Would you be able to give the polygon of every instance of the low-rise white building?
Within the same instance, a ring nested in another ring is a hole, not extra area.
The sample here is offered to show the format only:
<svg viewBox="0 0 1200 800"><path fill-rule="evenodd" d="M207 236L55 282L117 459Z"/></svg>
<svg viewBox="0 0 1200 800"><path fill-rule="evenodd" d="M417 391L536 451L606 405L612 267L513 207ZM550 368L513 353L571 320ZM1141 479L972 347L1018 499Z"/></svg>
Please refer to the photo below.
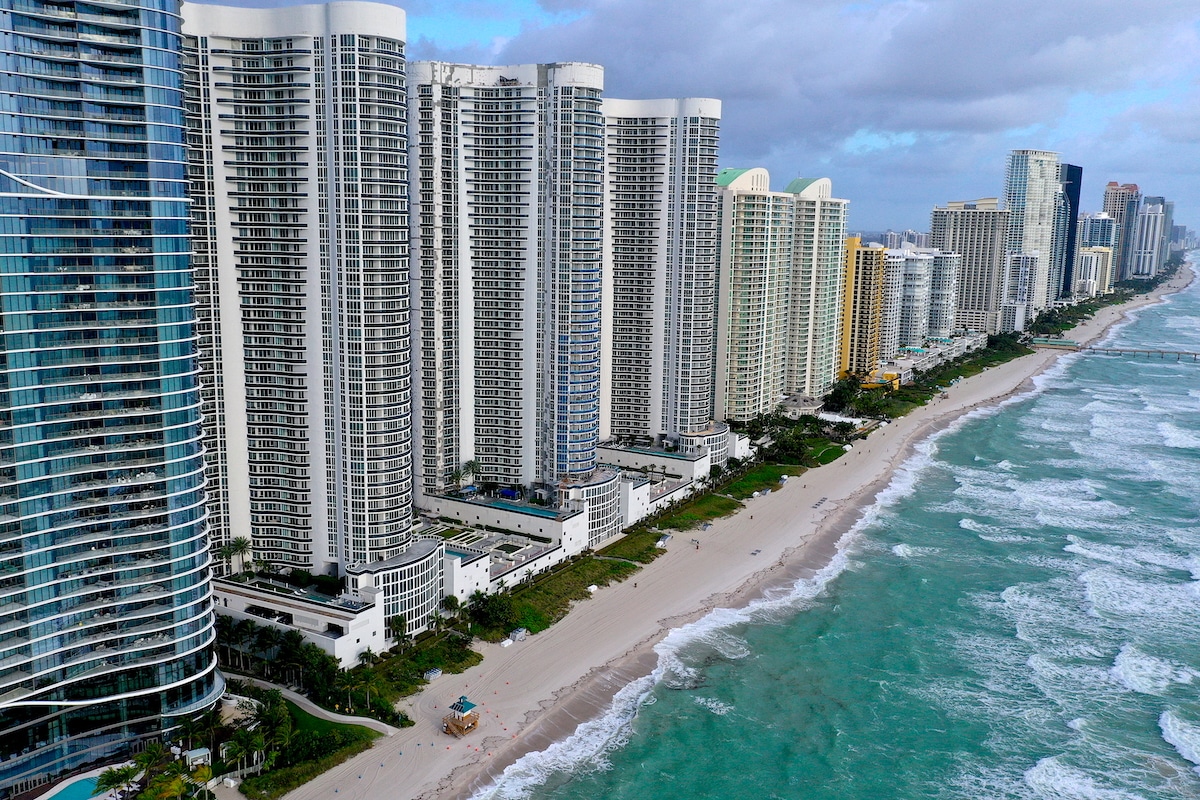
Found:
<svg viewBox="0 0 1200 800"><path fill-rule="evenodd" d="M343 668L347 668L358 664L360 654L368 649L378 652L388 648L383 601L379 592L371 586L333 599L310 590L297 588L273 579L257 578L249 581L221 578L213 581L215 612L238 620L252 620L256 625L273 627L282 631L294 630L302 634L305 639L337 659Z"/></svg>

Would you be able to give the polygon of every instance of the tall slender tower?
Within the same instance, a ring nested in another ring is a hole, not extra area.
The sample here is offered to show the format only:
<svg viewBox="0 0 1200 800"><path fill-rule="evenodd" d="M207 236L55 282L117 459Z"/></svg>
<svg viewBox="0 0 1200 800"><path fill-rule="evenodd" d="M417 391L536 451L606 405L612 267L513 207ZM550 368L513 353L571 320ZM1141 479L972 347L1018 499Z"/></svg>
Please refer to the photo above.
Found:
<svg viewBox="0 0 1200 800"><path fill-rule="evenodd" d="M1034 313L1047 307L1058 295L1058 290L1053 286L1055 227L1061 215L1060 163L1058 153L1036 150L1013 150L1008 157L1005 184L1005 205L1010 212L1006 248L1008 253L1020 253L1037 256L1036 265L1030 289L1029 310Z"/></svg>
<svg viewBox="0 0 1200 800"><path fill-rule="evenodd" d="M1060 167L1060 181L1062 188L1061 203L1062 207L1061 214L1065 214L1065 218L1061 219L1058 236L1062 244L1062 278L1059 288L1059 296L1069 296L1074 293L1074 275L1077 253L1078 224L1080 213L1081 191L1083 170L1080 166L1063 163Z"/></svg>
<svg viewBox="0 0 1200 800"><path fill-rule="evenodd" d="M1117 232L1117 238L1113 269L1117 280L1125 280L1130 277L1132 269L1132 252L1136 231L1136 220L1141 200L1140 188L1135 184L1120 184L1111 180L1106 186L1103 198L1103 211L1115 220Z"/></svg>
<svg viewBox="0 0 1200 800"><path fill-rule="evenodd" d="M250 536L256 556L280 566L335 573L347 566L392 558L407 549L413 528L405 61L403 11L380 3L334 2L274 9L254 9L195 4L186 6L188 92L187 103L202 341L208 435L216 456L208 472L223 517L221 537Z"/></svg>
<svg viewBox="0 0 1200 800"><path fill-rule="evenodd" d="M724 420L746 420L773 411L784 396L787 348L788 284L792 267L795 205L793 194L769 190L769 173L764 169L723 169L716 180L721 190L721 219L716 392L717 418Z"/></svg>
<svg viewBox="0 0 1200 800"><path fill-rule="evenodd" d="M0 68L3 136L0 171L4 288L0 295L3 353L0 398L0 794L21 792L82 764L121 758L140 740L157 736L180 716L212 706L224 688L214 660L208 544L189 242L178 4L172 0L91 4L26 0L0 14L5 65Z"/></svg>
<svg viewBox="0 0 1200 800"><path fill-rule="evenodd" d="M511 487L553 486L586 478L597 469L596 447L602 435L602 340L606 291L603 279L604 118L601 109L602 67L577 63L486 66L416 61L412 66L411 147L417 173L412 208L414 296L420 297L420 342L414 353L417 389L424 402L419 427L416 463L422 493L437 494L456 484L464 464L470 464L476 480Z"/></svg>
<svg viewBox="0 0 1200 800"><path fill-rule="evenodd" d="M606 178L606 270L612 290L612 325L605 338L612 356L609 395L610 432L615 436L679 439L680 434L695 434L712 428L718 214L716 177L721 103L713 99L605 100Z"/></svg>
<svg viewBox="0 0 1200 800"><path fill-rule="evenodd" d="M842 321L842 341L840 349L841 373L843 377L851 374L864 376L879 366L885 278L885 248L877 245L864 245L859 237L848 237L845 241L846 275Z"/></svg>
<svg viewBox="0 0 1200 800"><path fill-rule="evenodd" d="M789 312L784 393L818 397L829 391L838 377L840 365L838 354L841 330L842 292L845 275L844 242L849 201L832 197L832 182L827 178L793 180L784 191L793 195L795 205L792 266L789 277L788 298Z"/></svg>

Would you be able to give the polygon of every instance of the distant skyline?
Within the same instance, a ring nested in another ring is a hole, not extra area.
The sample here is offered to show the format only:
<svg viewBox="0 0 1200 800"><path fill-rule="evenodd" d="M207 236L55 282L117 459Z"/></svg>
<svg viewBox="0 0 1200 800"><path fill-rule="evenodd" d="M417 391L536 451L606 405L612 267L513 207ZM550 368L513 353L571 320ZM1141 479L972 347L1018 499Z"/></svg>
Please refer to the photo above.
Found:
<svg viewBox="0 0 1200 800"><path fill-rule="evenodd" d="M939 0L623 0L395 0L408 14L409 59L438 59L496 64L559 61L592 61L606 67L606 95L629 98L705 96L723 100L722 167L767 167L781 188L794 176L832 178L836 195L850 199L850 230L928 229L930 208L950 201L1002 195L1005 155L1015 148L1050 149L1084 168L1082 210L1099 211L1106 181L1131 182L1176 202L1176 223L1199 228L1200 126L1200 6L1192 0L1143 0L1135 4L1110 0L1009 0L989 4ZM242 5L288 5L278 0L242 1Z"/></svg>

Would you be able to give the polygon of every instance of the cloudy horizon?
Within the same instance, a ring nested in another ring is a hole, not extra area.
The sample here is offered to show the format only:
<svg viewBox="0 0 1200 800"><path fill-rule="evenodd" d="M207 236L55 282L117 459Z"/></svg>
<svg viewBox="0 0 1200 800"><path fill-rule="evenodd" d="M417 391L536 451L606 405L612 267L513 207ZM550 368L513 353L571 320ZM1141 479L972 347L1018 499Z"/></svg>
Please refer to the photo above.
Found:
<svg viewBox="0 0 1200 800"><path fill-rule="evenodd" d="M950 0L542 0L417 0L391 3L406 9L410 60L437 59L493 64L563 61L588 61L605 66L607 97L714 97L723 100L721 166L767 168L777 189L796 176L832 178L835 195L851 200L851 230L928 229L930 208L951 201L1001 195L1006 152L1019 148L1051 150L1084 169L1083 209L1098 211L1105 182L1138 183L1144 193L1176 201L1176 223L1200 228L1196 213L1200 115L1200 5L1190 0L1144 0L1139 3L1012 0L987 4ZM243 0L240 5L285 5L279 0Z"/></svg>

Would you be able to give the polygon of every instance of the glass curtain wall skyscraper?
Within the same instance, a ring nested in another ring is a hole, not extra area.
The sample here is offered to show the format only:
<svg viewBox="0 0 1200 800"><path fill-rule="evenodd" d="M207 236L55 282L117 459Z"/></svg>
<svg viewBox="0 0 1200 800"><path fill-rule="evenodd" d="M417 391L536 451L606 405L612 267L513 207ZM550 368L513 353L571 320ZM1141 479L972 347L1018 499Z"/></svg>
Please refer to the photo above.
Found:
<svg viewBox="0 0 1200 800"><path fill-rule="evenodd" d="M139 739L155 737L177 717L211 706L223 688L214 661L208 551L184 153L178 3L168 0L84 3L25 0L1 16L0 133L0 323L0 711L0 795L21 791L82 764L120 757Z"/></svg>

